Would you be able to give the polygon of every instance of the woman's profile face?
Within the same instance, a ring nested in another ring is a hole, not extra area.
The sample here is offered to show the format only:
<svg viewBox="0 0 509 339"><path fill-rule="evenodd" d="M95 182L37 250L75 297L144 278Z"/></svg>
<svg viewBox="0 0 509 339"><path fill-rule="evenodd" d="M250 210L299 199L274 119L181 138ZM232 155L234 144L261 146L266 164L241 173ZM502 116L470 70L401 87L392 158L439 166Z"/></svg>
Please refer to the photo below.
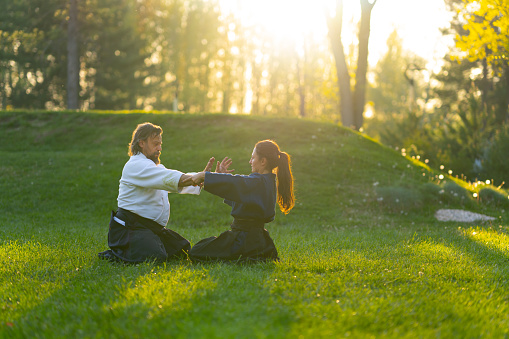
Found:
<svg viewBox="0 0 509 339"><path fill-rule="evenodd" d="M262 160L258 155L256 151L256 148L254 148L251 158L249 162L251 166L252 173L261 173L265 170L264 166L265 167L263 163L262 165Z"/></svg>

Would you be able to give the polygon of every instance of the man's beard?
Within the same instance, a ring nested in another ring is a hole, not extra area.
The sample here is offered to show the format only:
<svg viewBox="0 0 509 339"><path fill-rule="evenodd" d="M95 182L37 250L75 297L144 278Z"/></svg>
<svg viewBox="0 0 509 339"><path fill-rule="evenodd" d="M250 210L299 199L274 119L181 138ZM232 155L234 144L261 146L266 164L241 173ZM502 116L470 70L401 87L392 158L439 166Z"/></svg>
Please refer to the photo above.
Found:
<svg viewBox="0 0 509 339"><path fill-rule="evenodd" d="M147 158L153 161L156 165L160 164L160 159L158 154L157 152L152 154Z"/></svg>

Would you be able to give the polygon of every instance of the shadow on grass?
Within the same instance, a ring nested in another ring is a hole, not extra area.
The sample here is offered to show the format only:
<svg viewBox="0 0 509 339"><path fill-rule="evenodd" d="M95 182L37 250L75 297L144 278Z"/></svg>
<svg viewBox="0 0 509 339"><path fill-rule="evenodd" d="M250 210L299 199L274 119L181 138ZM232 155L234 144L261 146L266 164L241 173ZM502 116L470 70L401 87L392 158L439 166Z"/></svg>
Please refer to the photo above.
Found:
<svg viewBox="0 0 509 339"><path fill-rule="evenodd" d="M152 275L156 275L158 267L153 264L147 263L130 266L103 261L96 259L86 263L84 268L68 273L73 267L66 267L61 274L48 279L44 277L34 283L38 285L19 289L20 285L30 284L30 281L19 281L18 289L11 292L22 298L31 298L30 302L20 310L15 310L6 319L12 326L7 331L15 337L143 337L143 333L137 331L136 325L141 321L149 319L152 311L157 308L159 301L155 296L153 289L148 283ZM52 270L45 265L44 258L38 258L41 262L41 270ZM141 293L139 298L136 298L137 292Z"/></svg>
<svg viewBox="0 0 509 339"><path fill-rule="evenodd" d="M451 236L447 242L467 254L478 263L476 265L490 267L495 273L494 278L500 278L501 273L507 280L509 277L509 268L507 264L509 261L509 252L508 250L509 238L505 232L495 229L492 225L487 224L473 225L466 227L453 225L458 227L459 232Z"/></svg>
<svg viewBox="0 0 509 339"><path fill-rule="evenodd" d="M2 325L6 334L15 337L148 337L158 336L216 338L225 337L258 337L272 333L281 334L291 321L292 317L273 304L271 295L264 282L271 274L274 264L260 264L238 265L216 263L212 264L193 264L177 261L158 265L147 263L131 266L100 261L88 261L83 268L71 273L64 279L57 275L51 278L53 285L43 277L35 283L46 287L45 293L37 294L38 286L32 286L28 296L25 289L18 286L31 282L17 280L18 290L6 291L10 295L16 294L20 297L33 299L21 310L13 311L4 318L11 326ZM41 270L48 270L43 258L39 258Z"/></svg>
<svg viewBox="0 0 509 339"><path fill-rule="evenodd" d="M294 321L292 310L282 307L276 300L267 286L266 282L272 279L272 273L276 264L268 263L234 264L218 263L206 263L204 264L196 264L188 268L198 276L203 275L206 284L214 286L198 290L190 300L189 308L174 309L164 312L160 312L155 319L158 324L165 324L164 333L179 337L190 338L248 338L271 337L283 337Z"/></svg>

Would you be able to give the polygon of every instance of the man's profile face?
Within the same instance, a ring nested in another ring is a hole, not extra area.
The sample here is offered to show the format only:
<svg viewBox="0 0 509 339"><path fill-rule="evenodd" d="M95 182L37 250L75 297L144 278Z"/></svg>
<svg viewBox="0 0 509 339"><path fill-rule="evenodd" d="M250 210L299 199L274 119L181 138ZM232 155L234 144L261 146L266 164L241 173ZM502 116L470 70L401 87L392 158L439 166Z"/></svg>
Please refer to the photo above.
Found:
<svg viewBox="0 0 509 339"><path fill-rule="evenodd" d="M152 160L156 164L160 163L159 155L160 156L162 149L162 135L160 134L158 135L149 137L147 140L140 140L139 145L142 150L142 152L148 159Z"/></svg>

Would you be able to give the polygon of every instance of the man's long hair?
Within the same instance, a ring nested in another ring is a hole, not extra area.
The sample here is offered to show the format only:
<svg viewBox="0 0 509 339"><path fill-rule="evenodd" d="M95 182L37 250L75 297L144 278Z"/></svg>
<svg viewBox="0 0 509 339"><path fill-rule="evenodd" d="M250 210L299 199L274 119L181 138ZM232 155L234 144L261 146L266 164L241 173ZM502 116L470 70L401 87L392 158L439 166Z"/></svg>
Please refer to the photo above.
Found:
<svg viewBox="0 0 509 339"><path fill-rule="evenodd" d="M142 152L142 148L138 145L140 140L148 140L149 137L157 136L163 133L163 131L161 127L148 122L137 125L136 129L132 132L132 139L129 145L128 152L128 156L132 156Z"/></svg>

